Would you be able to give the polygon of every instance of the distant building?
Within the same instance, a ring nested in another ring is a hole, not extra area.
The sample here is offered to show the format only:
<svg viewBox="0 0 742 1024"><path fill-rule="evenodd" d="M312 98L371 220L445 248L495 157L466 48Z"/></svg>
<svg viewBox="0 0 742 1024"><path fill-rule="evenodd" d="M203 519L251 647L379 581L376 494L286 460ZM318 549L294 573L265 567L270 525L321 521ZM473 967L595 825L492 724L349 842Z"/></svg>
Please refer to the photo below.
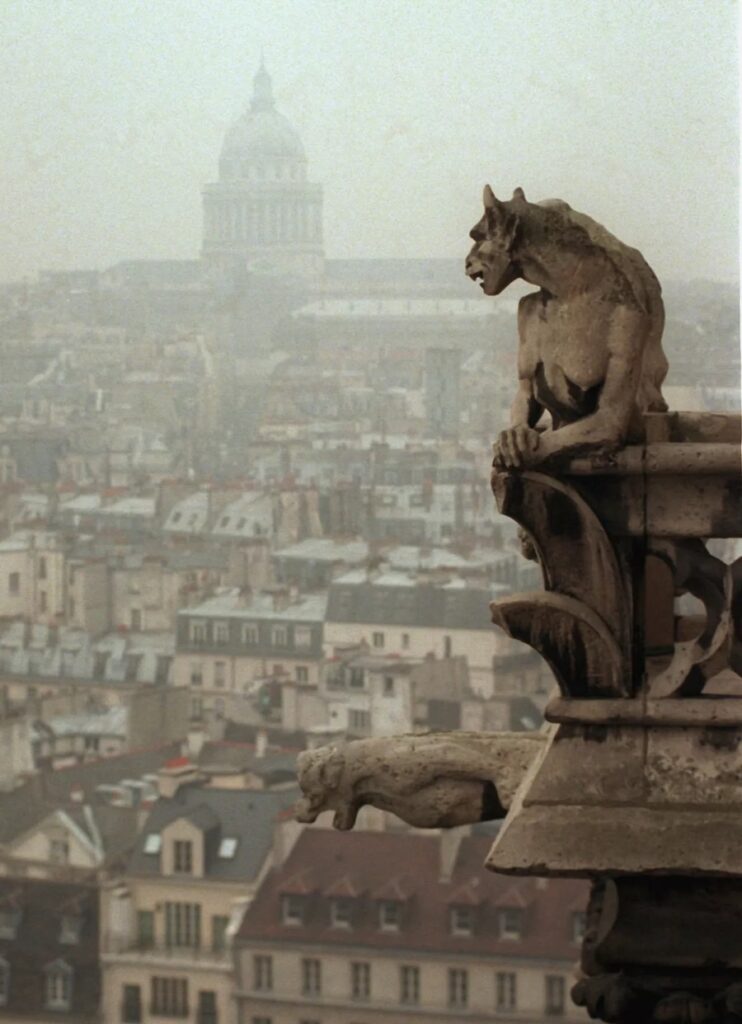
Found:
<svg viewBox="0 0 742 1024"><path fill-rule="evenodd" d="M570 1003L569 993L584 931L588 885L582 881L503 877L482 869L492 838L454 833L435 835L365 832L337 836L323 829L307 829L299 837L284 863L268 875L248 908L235 940L237 1019L248 1024L295 1024L299 1021L345 1024L349 1021L429 1023L433 1019L489 1024L494 1021L585 1020L584 1014Z"/></svg>
<svg viewBox="0 0 742 1024"><path fill-rule="evenodd" d="M419 660L432 653L437 659L463 655L468 659L471 686L478 693L488 697L495 691L494 666L495 654L507 651L507 638L496 632L491 623L488 605L502 587L496 584L469 585L465 580L452 576L421 580L411 573L388 571L370 574L360 569L337 578L330 585L324 634L325 651L330 657L336 648L366 643L375 654L395 654Z"/></svg>
<svg viewBox="0 0 742 1024"><path fill-rule="evenodd" d="M300 136L276 107L270 77L262 64L254 79L253 95L249 107L226 134L219 162L219 181L206 186L203 193L204 225L202 256L208 272L215 278L255 274L317 282L323 271L322 223L322 186L307 182L307 160Z"/></svg>
<svg viewBox="0 0 742 1024"><path fill-rule="evenodd" d="M231 1019L232 977L231 934L251 894L268 867L273 853L275 820L296 801L296 788L256 792L208 786L192 764L182 758L171 761L160 773L160 795L144 823L125 869L103 897L103 1021L146 1022L175 1017L194 1024L227 1024Z"/></svg>
<svg viewBox="0 0 742 1024"><path fill-rule="evenodd" d="M291 678L302 685L317 686L323 654L323 628L326 605L326 595L299 596L288 587L279 587L257 594L230 590L178 614L174 685L190 689L192 716L230 717L234 706L254 694L261 680Z"/></svg>
<svg viewBox="0 0 742 1024"><path fill-rule="evenodd" d="M425 403L427 431L436 438L456 438L459 432L460 422L460 375L461 353L458 349L446 348L427 348L425 354Z"/></svg>

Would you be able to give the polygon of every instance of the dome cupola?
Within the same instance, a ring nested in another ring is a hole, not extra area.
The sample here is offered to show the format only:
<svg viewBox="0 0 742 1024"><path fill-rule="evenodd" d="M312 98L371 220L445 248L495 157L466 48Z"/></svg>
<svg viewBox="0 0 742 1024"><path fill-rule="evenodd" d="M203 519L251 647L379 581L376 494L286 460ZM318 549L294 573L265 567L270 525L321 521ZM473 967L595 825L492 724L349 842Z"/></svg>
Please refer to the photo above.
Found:
<svg viewBox="0 0 742 1024"><path fill-rule="evenodd" d="M253 94L248 108L227 133L220 158L220 176L222 180L249 179L253 180L283 178L296 180L302 178L306 161L305 151L298 134L285 117L276 110L271 78L262 63L253 80Z"/></svg>

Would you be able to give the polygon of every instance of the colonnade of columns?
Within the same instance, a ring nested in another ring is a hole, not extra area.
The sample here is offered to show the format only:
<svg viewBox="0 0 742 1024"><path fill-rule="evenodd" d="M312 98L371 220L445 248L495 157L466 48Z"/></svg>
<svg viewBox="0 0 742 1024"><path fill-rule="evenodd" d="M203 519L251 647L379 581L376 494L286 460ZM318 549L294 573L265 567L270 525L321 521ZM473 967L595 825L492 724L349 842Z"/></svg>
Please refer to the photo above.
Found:
<svg viewBox="0 0 742 1024"><path fill-rule="evenodd" d="M205 201L205 241L215 241L242 242L253 245L276 244L291 242L322 242L321 205L320 201L289 198L276 198L244 199L232 197L222 199L214 197Z"/></svg>

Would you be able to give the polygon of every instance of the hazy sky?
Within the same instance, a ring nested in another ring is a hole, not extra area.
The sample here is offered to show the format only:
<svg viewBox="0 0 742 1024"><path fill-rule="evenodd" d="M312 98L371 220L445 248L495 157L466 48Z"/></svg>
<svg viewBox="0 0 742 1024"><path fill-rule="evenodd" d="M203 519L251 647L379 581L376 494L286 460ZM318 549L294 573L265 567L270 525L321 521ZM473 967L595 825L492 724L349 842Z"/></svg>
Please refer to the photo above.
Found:
<svg viewBox="0 0 742 1024"><path fill-rule="evenodd" d="M2 36L0 134L2 159L0 279L16 278L45 267L101 267L129 257L195 257L201 230L200 188L214 178L224 131L247 103L263 47L279 105L303 136L311 178L325 186L325 237L328 256L463 256L485 180L506 197L520 184L531 199L560 196L642 250L661 277L736 278L738 201L737 4L725 0L255 0L1 0L0 21Z"/></svg>

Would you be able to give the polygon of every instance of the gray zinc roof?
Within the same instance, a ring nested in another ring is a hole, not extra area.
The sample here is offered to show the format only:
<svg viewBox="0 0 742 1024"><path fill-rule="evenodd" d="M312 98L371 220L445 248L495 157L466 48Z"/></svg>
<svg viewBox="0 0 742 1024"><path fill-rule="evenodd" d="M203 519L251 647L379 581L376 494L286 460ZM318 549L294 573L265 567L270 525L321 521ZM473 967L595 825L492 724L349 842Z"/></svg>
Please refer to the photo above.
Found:
<svg viewBox="0 0 742 1024"><path fill-rule="evenodd" d="M148 854L144 852L146 837L151 833L159 834L168 824L184 816L192 820L194 812L198 809L198 825L207 818L218 823L220 839L235 838L237 842L233 858L219 857L218 849L212 849L207 858L205 877L217 881L249 882L257 878L272 846L274 824L279 815L294 804L298 796L298 788L276 791L255 791L215 789L186 785L179 789L174 798L157 800L141 831L128 864L128 872L138 876L160 876L160 853Z"/></svg>

